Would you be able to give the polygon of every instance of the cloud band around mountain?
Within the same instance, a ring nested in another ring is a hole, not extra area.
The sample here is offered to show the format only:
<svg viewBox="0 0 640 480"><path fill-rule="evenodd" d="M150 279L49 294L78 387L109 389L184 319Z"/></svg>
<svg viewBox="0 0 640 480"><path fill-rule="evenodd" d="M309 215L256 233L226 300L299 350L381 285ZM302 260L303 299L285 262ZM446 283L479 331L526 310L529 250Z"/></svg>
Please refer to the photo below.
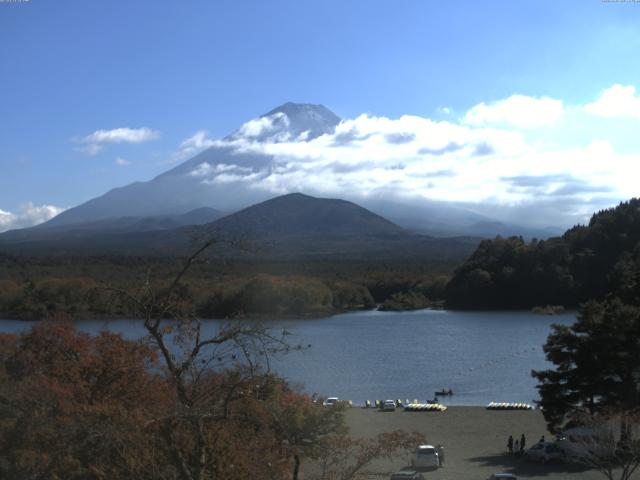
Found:
<svg viewBox="0 0 640 480"><path fill-rule="evenodd" d="M208 140L208 146L229 150L239 159L243 156L269 158L268 162L260 162L248 169L245 161L235 165L226 157L223 171L198 165L197 172L201 182L212 186L235 183L239 187L279 194L299 191L322 196L335 196L353 199L389 196L393 199L432 200L461 203L506 210L556 204L564 223L569 222L567 215L580 216L606 206L614 199L627 198L638 194L635 182L629 179L640 177L640 151L620 152L614 146L615 140L600 118L597 133L581 137L576 134L596 115L629 116L629 112L618 107L611 107L613 97L625 96L636 98L635 89L614 87L605 90L595 102L585 105L565 105L562 101L546 97L535 98L515 95L501 101L477 104L456 121L442 121L408 115L395 119L365 115L341 122L334 132L306 141L276 138L255 142L256 135L278 130L283 118L261 118L259 128L253 124L226 140ZM559 220L550 206L549 223Z"/></svg>

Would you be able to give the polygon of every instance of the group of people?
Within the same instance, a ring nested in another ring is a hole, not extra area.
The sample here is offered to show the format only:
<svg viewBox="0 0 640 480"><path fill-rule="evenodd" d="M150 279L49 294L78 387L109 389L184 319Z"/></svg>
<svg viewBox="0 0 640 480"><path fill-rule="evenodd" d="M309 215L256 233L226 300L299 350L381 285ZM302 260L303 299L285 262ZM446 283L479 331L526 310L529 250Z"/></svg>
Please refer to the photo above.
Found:
<svg viewBox="0 0 640 480"><path fill-rule="evenodd" d="M507 443L507 447L509 455L514 455L519 456L523 454L525 450L526 444L526 438L524 434L521 434L520 440L516 439L515 442L512 435L509 436ZM539 441L543 443L545 440L544 434Z"/></svg>
<svg viewBox="0 0 640 480"><path fill-rule="evenodd" d="M518 456L523 454L525 449L526 443L526 438L524 434L522 434L519 441L517 438L515 441L512 435L509 436L507 443L507 447L509 455L514 455Z"/></svg>

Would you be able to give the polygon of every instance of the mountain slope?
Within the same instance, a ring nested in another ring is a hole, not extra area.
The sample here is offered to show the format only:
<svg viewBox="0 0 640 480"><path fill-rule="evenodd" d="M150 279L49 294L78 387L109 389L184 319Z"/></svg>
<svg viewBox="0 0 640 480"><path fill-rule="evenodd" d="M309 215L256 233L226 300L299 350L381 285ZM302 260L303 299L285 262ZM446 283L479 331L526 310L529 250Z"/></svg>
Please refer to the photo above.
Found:
<svg viewBox="0 0 640 480"><path fill-rule="evenodd" d="M297 193L282 196L252 206L208 224L150 231L108 231L65 227L42 229L38 236L19 237L18 232L0 236L0 251L11 253L60 254L87 254L183 255L193 250L210 238L224 240L211 249L211 255L241 256L265 260L313 259L318 260L364 260L374 262L400 258L433 261L461 260L475 248L479 240L472 238L454 238L440 239L411 233L380 216L353 203L337 199L321 199ZM242 243L248 250L238 249L228 243Z"/></svg>
<svg viewBox="0 0 640 480"><path fill-rule="evenodd" d="M268 171L272 160L270 156L238 152L230 146L221 144L212 146L187 161L147 182L137 182L117 188L66 211L47 222L45 226L59 226L114 217L173 215L187 212L200 207L210 207L226 211L234 211L273 196L270 192L239 187L234 184L209 184L197 173L222 168L227 174L237 170L256 173ZM341 119L322 105L297 104L289 102L247 123L224 139L230 141L242 138L257 142L294 140L304 136L304 140L310 140L323 134L332 132Z"/></svg>
<svg viewBox="0 0 640 480"><path fill-rule="evenodd" d="M341 119L322 105L298 104L289 102L247 122L229 135L188 160L146 182L136 182L110 191L62 213L38 228L62 227L114 218L174 216L202 207L207 207L229 212L234 212L274 197L274 192L289 188L297 182L282 181L281 174L283 165L287 163L286 155L279 154L278 144L284 142L298 143L303 151L305 143L336 131ZM417 198L400 200L392 194L358 196L354 193L345 191L342 196L384 216L404 228L433 236L479 236L493 238L496 234L543 238L550 236L551 232L502 223L473 211L473 207ZM301 164L295 175L305 175L305 166Z"/></svg>
<svg viewBox="0 0 640 480"><path fill-rule="evenodd" d="M256 259L281 260L362 260L375 263L389 260L412 259L419 261L461 261L478 245L478 238L462 237L441 239L412 233L398 226L386 219L354 203L338 199L318 198L298 193L281 196L249 207L191 232L191 237L207 238L213 237L249 245L249 250ZM218 251L227 255L237 254L236 250L222 245Z"/></svg>
<svg viewBox="0 0 640 480"><path fill-rule="evenodd" d="M308 104L300 104L288 102L263 115L252 122L249 122L232 134L225 138L225 140L232 140L250 138L255 141L264 142L273 142L301 140L310 140L325 134L332 133L341 120L338 116L322 105ZM268 119L268 123L259 121Z"/></svg>
<svg viewBox="0 0 640 480"><path fill-rule="evenodd" d="M30 244L45 243L53 247L62 246L66 243L81 241L94 241L101 236L111 237L120 234L150 232L175 229L182 227L200 225L210 223L224 216L225 213L208 207L204 207L179 215L169 215L145 217L127 217L109 218L93 221L76 223L68 225L44 227L40 226L24 229L13 230L0 234L0 248L4 245L26 242Z"/></svg>
<svg viewBox="0 0 640 480"><path fill-rule="evenodd" d="M279 238L293 236L357 236L400 235L405 233L401 228L382 217L351 202L338 199L321 199L299 193L294 193L281 196L247 208L219 220L214 225L215 229L223 232L245 234L255 238Z"/></svg>

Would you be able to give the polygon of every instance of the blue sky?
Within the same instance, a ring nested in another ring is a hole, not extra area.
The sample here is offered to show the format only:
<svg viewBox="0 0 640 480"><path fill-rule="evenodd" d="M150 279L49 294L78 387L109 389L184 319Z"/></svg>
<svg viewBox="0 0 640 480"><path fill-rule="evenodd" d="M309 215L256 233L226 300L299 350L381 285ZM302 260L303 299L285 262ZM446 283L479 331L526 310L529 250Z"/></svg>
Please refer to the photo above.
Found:
<svg viewBox="0 0 640 480"><path fill-rule="evenodd" d="M0 2L0 168L0 211L23 216L43 205L68 208L123 184L150 179L175 164L181 143L201 130L211 139L222 137L250 119L286 101L322 103L343 118L354 119L361 114L396 119L405 114L458 123L478 104L492 105L515 94L535 98L550 97L575 110L597 101L612 85L640 88L640 3L614 3L597 0L508 2L502 1L200 1L114 1L104 2L31 0L20 2ZM548 128L525 134L529 144L551 142L568 149L585 148L595 140L606 140L619 154L639 155L635 118L627 112L600 125L597 120L580 118L558 129ZM91 153L89 135L127 128L119 142L105 140ZM140 128L149 129L133 143L127 135ZM628 195L630 190L621 188L615 194ZM629 98L635 101L637 94L628 90Z"/></svg>

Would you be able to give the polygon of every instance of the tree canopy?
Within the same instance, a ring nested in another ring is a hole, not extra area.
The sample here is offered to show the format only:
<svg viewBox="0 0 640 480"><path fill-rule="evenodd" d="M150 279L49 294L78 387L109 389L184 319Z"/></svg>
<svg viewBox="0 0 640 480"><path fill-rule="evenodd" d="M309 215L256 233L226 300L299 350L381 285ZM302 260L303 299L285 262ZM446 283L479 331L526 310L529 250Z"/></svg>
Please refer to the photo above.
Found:
<svg viewBox="0 0 640 480"><path fill-rule="evenodd" d="M609 299L603 302L588 302L580 309L576 323L570 326L555 325L544 347L546 357L556 368L532 372L539 382L540 402L546 420L553 431L561 430L567 423L583 414L595 414L605 411L630 411L640 406L640 307L623 303L618 299Z"/></svg>
<svg viewBox="0 0 640 480"><path fill-rule="evenodd" d="M184 387L188 390L186 403L171 376L166 374L154 349L140 342L126 340L116 334L105 332L92 336L76 331L70 323L47 321L20 335L0 334L0 478L129 479L222 478L231 479L285 477L290 473L294 446L299 446L304 437L317 443L328 434L345 434L340 409L326 409L289 387L286 382L270 374L249 373L238 367L216 371L209 369L199 378L184 379ZM289 450L282 446L285 440L292 446ZM203 450L198 447L200 441L207 447ZM207 451L206 458L198 454Z"/></svg>
<svg viewBox="0 0 640 480"><path fill-rule="evenodd" d="M446 289L446 304L455 308L528 308L545 305L563 305L567 307L575 307L588 300L603 300L608 293L613 292L627 302L640 300L640 199L634 198L615 207L594 214L587 226L577 226L570 229L562 236L545 240L525 242L521 237L499 238L483 241L472 255L455 272Z"/></svg>

